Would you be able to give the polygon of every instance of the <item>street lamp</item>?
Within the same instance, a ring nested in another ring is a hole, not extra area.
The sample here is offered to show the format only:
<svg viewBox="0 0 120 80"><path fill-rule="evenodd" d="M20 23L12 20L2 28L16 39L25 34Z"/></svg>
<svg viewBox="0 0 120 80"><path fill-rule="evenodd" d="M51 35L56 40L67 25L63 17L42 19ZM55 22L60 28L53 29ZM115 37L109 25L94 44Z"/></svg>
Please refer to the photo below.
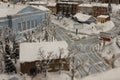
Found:
<svg viewBox="0 0 120 80"><path fill-rule="evenodd" d="M76 29L76 36L78 33L78 29L82 29L84 27L79 25L83 25L81 23L75 22L73 25L74 29Z"/></svg>
<svg viewBox="0 0 120 80"><path fill-rule="evenodd" d="M74 24L74 29L76 29L76 36L78 34L78 30L79 24L80 23L76 22Z"/></svg>

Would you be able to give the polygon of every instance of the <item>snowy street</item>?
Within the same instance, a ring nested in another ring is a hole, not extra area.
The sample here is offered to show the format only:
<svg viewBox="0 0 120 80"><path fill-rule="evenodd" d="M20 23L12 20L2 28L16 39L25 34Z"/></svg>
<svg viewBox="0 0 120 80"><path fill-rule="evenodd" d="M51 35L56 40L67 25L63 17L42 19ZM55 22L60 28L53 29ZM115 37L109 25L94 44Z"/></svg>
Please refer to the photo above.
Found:
<svg viewBox="0 0 120 80"><path fill-rule="evenodd" d="M0 0L0 80L120 80L120 75L119 77L120 71L120 0Z"/></svg>
<svg viewBox="0 0 120 80"><path fill-rule="evenodd" d="M76 41L72 40L71 39L67 34L69 32L71 31L69 31L64 29L64 28L57 26L56 26L55 30L57 34L55 35L57 35L57 39L60 40L65 40L69 45L69 46L73 47L71 46L76 46L81 49L79 50L81 51L76 51L74 52L78 54L75 55L76 62L83 61L84 65L80 66L78 69L79 75L82 77L84 77L90 74L94 74L100 72L105 71L111 68L96 52L92 51L92 50L98 43L102 43L101 42L97 37L97 35L92 37L93 38L84 39L86 40L82 39L80 41ZM55 25L57 25L56 23Z"/></svg>

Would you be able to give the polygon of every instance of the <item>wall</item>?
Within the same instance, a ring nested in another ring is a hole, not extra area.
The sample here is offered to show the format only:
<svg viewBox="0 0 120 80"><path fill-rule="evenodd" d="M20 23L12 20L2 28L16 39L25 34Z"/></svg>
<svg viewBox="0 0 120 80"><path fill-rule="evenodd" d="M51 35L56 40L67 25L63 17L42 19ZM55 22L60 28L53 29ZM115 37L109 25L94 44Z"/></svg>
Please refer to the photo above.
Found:
<svg viewBox="0 0 120 80"><path fill-rule="evenodd" d="M40 61L35 61L33 62L27 62L21 63L21 71L22 73L26 73L29 74L31 68L35 68L38 70L35 72L41 72L41 70L44 70L40 67L39 66L40 70L37 69L36 64L37 63ZM61 60L57 59L53 59L55 60L51 60L51 61L48 66L48 68L47 66L48 71L52 72L60 70L59 69L59 64L60 66L59 61ZM61 70L67 70L68 72L69 68L69 63L67 59L61 59L62 66ZM44 61L45 60L41 61L44 62ZM41 63L40 66L42 65Z"/></svg>
<svg viewBox="0 0 120 80"><path fill-rule="evenodd" d="M108 10L107 12L107 7L94 6L93 7L92 14L95 18L96 17L100 15L107 15L108 13L107 14Z"/></svg>
<svg viewBox="0 0 120 80"><path fill-rule="evenodd" d="M49 12L45 11L40 12L42 11L35 11L33 12L23 14L25 13L21 14L19 14L13 15L11 19L12 19L12 27L11 27L14 31L19 32L17 31L21 32L26 30L31 29L33 28L32 25L32 21L34 24L34 29L36 26L37 28L37 25L41 23L42 24L44 20L46 23L45 25L47 26L50 24L48 24L50 20L48 19L49 17L50 16L46 17L47 14L49 14ZM0 26L7 27L9 27L9 23L8 25L9 22L7 18L7 17L3 18L0 18ZM20 24L22 28L22 30L19 29L18 24ZM27 23L27 21L30 21L30 28L29 27ZM25 22L26 28L23 27L23 23Z"/></svg>
<svg viewBox="0 0 120 80"><path fill-rule="evenodd" d="M92 14L92 7L86 7L82 6L82 8L80 5L79 9L79 13L80 12L87 14Z"/></svg>

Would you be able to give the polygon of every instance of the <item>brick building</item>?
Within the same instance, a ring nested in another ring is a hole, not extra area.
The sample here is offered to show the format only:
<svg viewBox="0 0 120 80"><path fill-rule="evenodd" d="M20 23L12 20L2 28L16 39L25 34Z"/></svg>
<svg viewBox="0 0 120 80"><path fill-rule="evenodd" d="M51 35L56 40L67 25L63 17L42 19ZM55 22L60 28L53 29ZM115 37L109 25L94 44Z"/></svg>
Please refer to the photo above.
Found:
<svg viewBox="0 0 120 80"><path fill-rule="evenodd" d="M96 3L93 3L89 4L80 4L79 6L79 10L78 11L82 13L91 15L95 17L99 16L100 15L107 15L108 13L108 4Z"/></svg>
<svg viewBox="0 0 120 80"><path fill-rule="evenodd" d="M95 18L96 17L100 15L107 15L108 13L108 4L94 4L92 8L92 14Z"/></svg>
<svg viewBox="0 0 120 80"><path fill-rule="evenodd" d="M68 17L72 15L75 15L78 11L78 3L74 2L58 2L57 5L57 14L59 14L61 12L64 16Z"/></svg>

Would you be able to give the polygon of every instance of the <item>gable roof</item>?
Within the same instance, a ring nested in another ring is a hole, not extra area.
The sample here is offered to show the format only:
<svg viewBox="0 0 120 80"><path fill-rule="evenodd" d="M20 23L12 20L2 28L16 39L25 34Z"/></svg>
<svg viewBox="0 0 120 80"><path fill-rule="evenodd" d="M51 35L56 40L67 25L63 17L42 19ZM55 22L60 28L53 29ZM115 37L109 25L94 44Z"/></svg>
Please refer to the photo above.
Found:
<svg viewBox="0 0 120 80"><path fill-rule="evenodd" d="M76 17L78 21L83 22L87 21L91 16L89 15L84 14L80 13L75 14L73 17Z"/></svg>
<svg viewBox="0 0 120 80"><path fill-rule="evenodd" d="M46 58L49 56L50 52L52 52L51 56L52 55L49 59L55 59L59 58L60 53L59 50L59 49L63 49L63 55L62 53L61 58L66 58L68 55L68 48L67 50L68 46L67 43L64 41L60 41L56 42L47 42L33 43L21 43L20 46L20 62L22 63L26 62L30 62L39 60L43 60L43 59L39 54L41 53L39 52L41 48L41 51L43 51L43 55L45 60L49 58Z"/></svg>
<svg viewBox="0 0 120 80"><path fill-rule="evenodd" d="M8 7L9 4L3 3L5 4L1 4L0 6L0 10L1 14L0 12L0 17L6 17L8 15L13 15L22 13L27 12L31 12L30 9L29 9L25 11L25 9L30 8L35 10L32 11L36 10L35 11L39 10L37 11L41 10L40 11L50 10L42 6L37 7L37 6L21 5L12 5L12 4ZM22 10L23 10L23 11L22 12Z"/></svg>

